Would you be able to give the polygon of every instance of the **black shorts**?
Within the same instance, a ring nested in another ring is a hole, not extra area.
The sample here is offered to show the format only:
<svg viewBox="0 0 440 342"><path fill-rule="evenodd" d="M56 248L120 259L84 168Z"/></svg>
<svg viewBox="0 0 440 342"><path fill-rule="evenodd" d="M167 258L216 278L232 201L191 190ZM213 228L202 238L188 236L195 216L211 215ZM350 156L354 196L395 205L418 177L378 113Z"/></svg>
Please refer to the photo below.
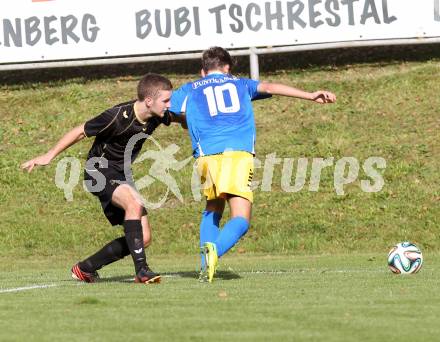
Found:
<svg viewBox="0 0 440 342"><path fill-rule="evenodd" d="M91 193L99 198L105 216L112 225L122 225L125 217L125 211L111 202L113 193L118 186L127 182L124 172L121 172L112 168L99 168L101 169L90 170L84 169L84 178L86 187ZM103 189L96 189L99 178L105 179L105 184ZM147 215L147 212L144 206L142 216ZM96 174L100 172L104 177Z"/></svg>

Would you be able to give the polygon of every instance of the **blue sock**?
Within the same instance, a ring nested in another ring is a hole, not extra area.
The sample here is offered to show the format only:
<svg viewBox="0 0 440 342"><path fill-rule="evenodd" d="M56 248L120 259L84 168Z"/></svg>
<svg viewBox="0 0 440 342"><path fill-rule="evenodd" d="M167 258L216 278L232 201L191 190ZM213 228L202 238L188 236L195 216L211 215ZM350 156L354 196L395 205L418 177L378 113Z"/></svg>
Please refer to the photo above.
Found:
<svg viewBox="0 0 440 342"><path fill-rule="evenodd" d="M245 235L249 227L249 222L243 217L238 217L233 218L227 222L221 231L217 239L215 242L217 249L218 256L220 257L223 255L236 244L243 235Z"/></svg>
<svg viewBox="0 0 440 342"><path fill-rule="evenodd" d="M216 241L220 232L219 229L219 225L221 218L221 214L216 212L204 211L202 214L202 219L200 225L200 247L202 247L205 242L212 242ZM201 261L201 267L204 268L205 259L202 256Z"/></svg>

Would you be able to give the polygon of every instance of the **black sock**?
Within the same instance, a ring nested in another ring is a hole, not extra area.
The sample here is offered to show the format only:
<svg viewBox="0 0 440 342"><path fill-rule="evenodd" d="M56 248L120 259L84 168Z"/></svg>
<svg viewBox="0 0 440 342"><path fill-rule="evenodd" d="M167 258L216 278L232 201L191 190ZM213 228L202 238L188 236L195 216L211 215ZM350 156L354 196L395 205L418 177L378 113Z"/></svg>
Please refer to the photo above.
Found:
<svg viewBox="0 0 440 342"><path fill-rule="evenodd" d="M125 237L121 237L112 241L106 245L101 249L93 255L84 260L79 263L79 267L82 271L90 273L100 269L104 266L114 262L121 259L130 254L130 253Z"/></svg>
<svg viewBox="0 0 440 342"><path fill-rule="evenodd" d="M133 259L136 274L143 268L147 268L146 257L143 242L143 234L141 220L125 220L123 224L124 228L126 243L127 241L128 248Z"/></svg>

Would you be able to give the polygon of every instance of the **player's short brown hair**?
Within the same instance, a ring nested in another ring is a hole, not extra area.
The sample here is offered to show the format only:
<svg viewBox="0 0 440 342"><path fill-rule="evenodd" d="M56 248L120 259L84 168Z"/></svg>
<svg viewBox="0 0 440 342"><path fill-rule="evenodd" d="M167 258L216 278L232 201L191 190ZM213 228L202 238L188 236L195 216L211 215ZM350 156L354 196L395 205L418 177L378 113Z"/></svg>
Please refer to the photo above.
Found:
<svg viewBox="0 0 440 342"><path fill-rule="evenodd" d="M154 98L160 90L172 90L172 86L171 81L167 78L158 74L150 73L143 76L139 82L137 88L137 95L139 101L143 101L146 97L150 97Z"/></svg>
<svg viewBox="0 0 440 342"><path fill-rule="evenodd" d="M216 47L212 47L204 51L202 55L202 69L206 72L220 68L224 67L225 65L229 65L232 69L234 62L228 51L220 47Z"/></svg>

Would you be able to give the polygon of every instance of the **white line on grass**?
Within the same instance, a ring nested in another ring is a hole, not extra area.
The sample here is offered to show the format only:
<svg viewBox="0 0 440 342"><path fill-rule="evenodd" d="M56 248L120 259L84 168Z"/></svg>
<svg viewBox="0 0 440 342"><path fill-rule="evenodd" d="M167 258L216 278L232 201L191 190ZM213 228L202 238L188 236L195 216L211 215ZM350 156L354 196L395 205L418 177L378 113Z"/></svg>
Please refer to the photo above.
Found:
<svg viewBox="0 0 440 342"><path fill-rule="evenodd" d="M57 283L38 285L33 285L21 287L14 288L0 289L0 294L3 293L9 293L25 291L37 289L42 289L58 287L71 286L81 286L87 284L83 282L78 282L76 283L63 283L55 284Z"/></svg>
<svg viewBox="0 0 440 342"><path fill-rule="evenodd" d="M40 289L54 287L60 286L61 285L53 284L48 284L44 285L35 285L31 286L14 288L4 289L0 290L0 293L17 292L35 289Z"/></svg>
<svg viewBox="0 0 440 342"><path fill-rule="evenodd" d="M387 271L383 269L370 270L352 269L341 270L319 269L310 269L288 270L263 270L241 271L235 271L231 269L227 269L227 271L232 272L239 274L258 275L268 275L272 274L276 275L283 274L304 273L308 272L315 273L384 273ZM69 285L83 285L86 283L80 282L73 284L56 284L34 285L30 286L13 288L5 289L0 289L0 293L4 293L17 292L31 290L36 289L40 289L64 286ZM171 272L169 273L162 274L162 277L167 278L184 278L185 276L178 272ZM123 282L133 282L135 278L129 278L121 280Z"/></svg>

